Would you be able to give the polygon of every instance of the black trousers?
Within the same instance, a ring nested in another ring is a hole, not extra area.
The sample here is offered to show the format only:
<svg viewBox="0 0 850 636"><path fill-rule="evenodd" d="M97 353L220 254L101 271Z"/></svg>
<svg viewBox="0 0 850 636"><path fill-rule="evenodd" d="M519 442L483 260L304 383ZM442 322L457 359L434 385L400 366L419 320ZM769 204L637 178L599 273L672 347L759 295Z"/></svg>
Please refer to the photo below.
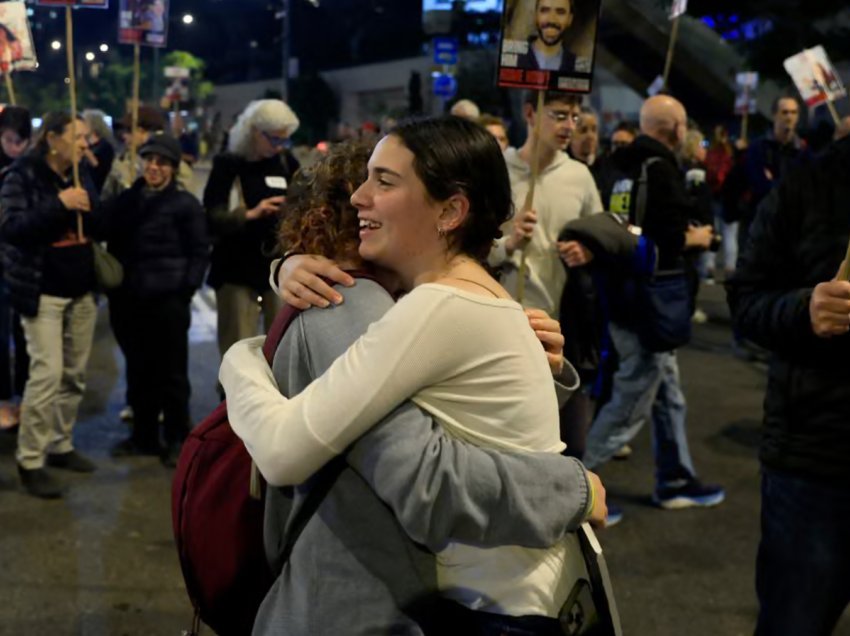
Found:
<svg viewBox="0 0 850 636"><path fill-rule="evenodd" d="M134 412L133 439L138 445L149 446L159 442L158 416L162 412L165 443L181 443L189 431L189 411L190 385L188 377L188 333L191 319L190 300L185 294L174 294L150 299L123 296L117 316L121 321L119 342L123 340L127 371L128 397Z"/></svg>

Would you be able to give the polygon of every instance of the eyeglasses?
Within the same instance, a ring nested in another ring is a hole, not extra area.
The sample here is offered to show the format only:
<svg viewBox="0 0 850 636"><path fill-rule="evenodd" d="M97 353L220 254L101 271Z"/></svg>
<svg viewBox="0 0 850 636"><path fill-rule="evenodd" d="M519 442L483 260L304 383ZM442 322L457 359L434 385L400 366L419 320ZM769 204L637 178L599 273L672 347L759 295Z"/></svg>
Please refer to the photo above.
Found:
<svg viewBox="0 0 850 636"><path fill-rule="evenodd" d="M558 123L564 123L568 121L574 124L578 124L581 115L570 112L558 111L547 109L543 112L552 120Z"/></svg>
<svg viewBox="0 0 850 636"><path fill-rule="evenodd" d="M273 135L265 131L262 131L262 135L269 144L275 148L281 148L285 146L287 142L288 138L284 136Z"/></svg>

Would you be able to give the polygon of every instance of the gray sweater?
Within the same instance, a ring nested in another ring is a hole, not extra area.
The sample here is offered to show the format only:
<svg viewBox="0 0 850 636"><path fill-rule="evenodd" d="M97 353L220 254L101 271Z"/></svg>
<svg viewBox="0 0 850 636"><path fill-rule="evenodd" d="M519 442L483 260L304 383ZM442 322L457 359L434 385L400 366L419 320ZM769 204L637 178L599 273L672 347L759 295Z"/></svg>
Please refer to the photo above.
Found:
<svg viewBox="0 0 850 636"><path fill-rule="evenodd" d="M510 544L536 548L548 547L582 522L588 507L588 484L583 466L576 460L553 454L508 454L476 447L449 437L426 413L407 401L352 446L346 454L346 465L302 531L285 565L281 554L294 520L322 473L297 488L270 488L267 499L265 538L267 555L278 578L262 605L254 627L254 634L319 635L422 634L421 622L438 595L434 552L443 548L450 539L487 547ZM360 279L354 288L344 290L346 303L331 309L305 311L290 326L275 356L273 371L283 395L298 394L392 306L392 299L378 284Z"/></svg>

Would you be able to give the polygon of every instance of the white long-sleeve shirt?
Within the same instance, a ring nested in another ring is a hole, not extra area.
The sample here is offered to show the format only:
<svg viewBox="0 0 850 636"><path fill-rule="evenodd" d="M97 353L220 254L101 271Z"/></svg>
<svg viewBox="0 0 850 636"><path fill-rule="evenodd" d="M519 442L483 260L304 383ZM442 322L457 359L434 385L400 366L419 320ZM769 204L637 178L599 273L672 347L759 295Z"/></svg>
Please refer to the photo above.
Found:
<svg viewBox="0 0 850 636"><path fill-rule="evenodd" d="M268 481L274 485L299 484L408 398L433 415L451 433L474 444L515 451L560 452L564 447L559 437L558 408L549 367L521 306L510 300L486 297L448 286L425 283L403 298L318 379L292 399L258 393L255 400L240 397L250 380L241 372L260 351L248 344L236 344L224 357L219 379L229 395L241 395L229 405L229 420ZM526 614L556 616L570 589L571 579L564 571L578 565L567 557L570 538L546 550L533 550L514 546L486 549L454 542L438 555L438 579L444 594L472 608L514 615ZM276 392L275 386L266 382L266 391Z"/></svg>

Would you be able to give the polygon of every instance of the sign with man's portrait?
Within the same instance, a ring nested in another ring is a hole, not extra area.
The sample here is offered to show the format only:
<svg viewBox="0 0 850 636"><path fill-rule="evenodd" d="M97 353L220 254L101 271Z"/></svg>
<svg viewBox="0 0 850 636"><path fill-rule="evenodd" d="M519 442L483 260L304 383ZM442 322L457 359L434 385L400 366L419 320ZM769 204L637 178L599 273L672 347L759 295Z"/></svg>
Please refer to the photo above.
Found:
<svg viewBox="0 0 850 636"><path fill-rule="evenodd" d="M829 101L834 101L846 95L845 89L838 73L832 64L823 46L819 45L801 52L785 60L784 67L794 82L807 106L811 108Z"/></svg>
<svg viewBox="0 0 850 636"><path fill-rule="evenodd" d="M32 37L24 2L2 2L0 6L0 72L5 73L10 71L33 70L38 66Z"/></svg>
<svg viewBox="0 0 850 636"><path fill-rule="evenodd" d="M167 36L169 13L168 0L120 0L119 13L119 42L123 44L139 44L157 47L165 47L167 43Z"/></svg>
<svg viewBox="0 0 850 636"><path fill-rule="evenodd" d="M595 58L597 34L601 0L506 0L503 13L498 86L507 87L585 93L590 92Z"/></svg>
<svg viewBox="0 0 850 636"><path fill-rule="evenodd" d="M736 95L734 105L734 111L735 115L752 114L757 114L757 96L759 81L759 74L755 72L745 72L736 74Z"/></svg>

